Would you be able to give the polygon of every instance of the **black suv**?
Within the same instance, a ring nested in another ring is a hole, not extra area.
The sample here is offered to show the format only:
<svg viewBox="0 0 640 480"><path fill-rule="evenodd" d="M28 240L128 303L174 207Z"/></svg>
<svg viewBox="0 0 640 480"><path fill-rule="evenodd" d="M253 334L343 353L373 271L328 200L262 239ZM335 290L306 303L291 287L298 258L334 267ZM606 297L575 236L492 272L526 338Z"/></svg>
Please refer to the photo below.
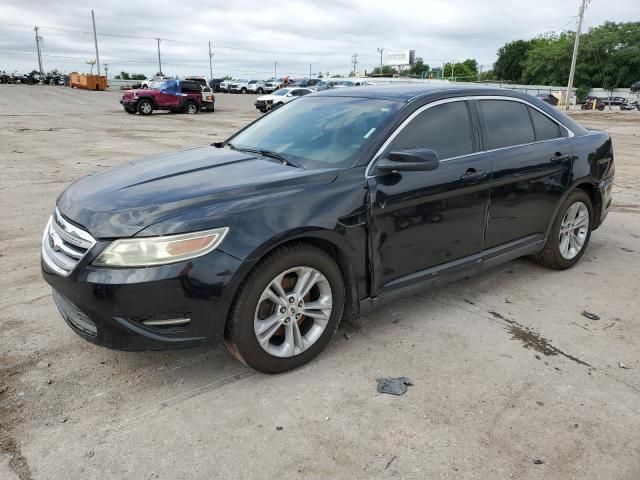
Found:
<svg viewBox="0 0 640 480"><path fill-rule="evenodd" d="M331 339L343 315L363 313L389 300L472 274L527 254L551 269L565 269L574 265L586 250L592 231L601 225L610 207L614 172L613 146L607 133L585 129L549 105L533 97L510 90L419 85L337 89L304 96L264 116L221 143L154 156L100 171L69 186L59 197L42 239L42 271L61 313L74 332L97 344L123 349L151 349L193 346L224 338L232 353L251 367L267 372L280 372L302 365L317 355Z"/></svg>

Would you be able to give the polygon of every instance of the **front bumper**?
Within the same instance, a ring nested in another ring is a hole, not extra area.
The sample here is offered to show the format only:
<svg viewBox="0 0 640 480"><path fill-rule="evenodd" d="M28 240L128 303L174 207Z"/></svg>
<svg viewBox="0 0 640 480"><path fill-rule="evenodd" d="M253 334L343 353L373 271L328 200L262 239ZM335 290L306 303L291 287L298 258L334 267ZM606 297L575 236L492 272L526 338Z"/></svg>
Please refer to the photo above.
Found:
<svg viewBox="0 0 640 480"><path fill-rule="evenodd" d="M53 272L46 264L42 262L42 276L53 287L54 299L63 318L76 333L92 343L119 350L156 350L199 346L221 340L228 312L237 286L234 280L243 262L217 250L205 256L179 263L157 267L117 269L91 267L90 262L95 256L90 254L66 277Z"/></svg>

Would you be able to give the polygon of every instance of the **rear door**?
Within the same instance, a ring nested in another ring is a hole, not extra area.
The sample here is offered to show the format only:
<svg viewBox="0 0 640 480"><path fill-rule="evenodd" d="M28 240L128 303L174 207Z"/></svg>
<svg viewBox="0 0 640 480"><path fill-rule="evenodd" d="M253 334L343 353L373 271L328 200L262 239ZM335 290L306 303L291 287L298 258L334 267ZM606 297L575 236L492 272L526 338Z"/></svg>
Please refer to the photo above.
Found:
<svg viewBox="0 0 640 480"><path fill-rule="evenodd" d="M488 153L493 173L485 245L485 250L512 242L534 243L542 239L555 209L570 181L572 153L568 130L541 110L526 102L505 97L504 99L482 99L477 102L482 125L484 146Z"/></svg>
<svg viewBox="0 0 640 480"><path fill-rule="evenodd" d="M395 150L426 148L436 151L441 159L438 168L432 171L407 171L376 175L374 165L369 174L371 246L373 260L375 293L379 294L429 279L434 279L443 273L462 268L469 273L478 266L482 250L491 176L489 159L479 148L475 119L470 103L464 100L454 100L429 105L410 116L385 148L380 158Z"/></svg>

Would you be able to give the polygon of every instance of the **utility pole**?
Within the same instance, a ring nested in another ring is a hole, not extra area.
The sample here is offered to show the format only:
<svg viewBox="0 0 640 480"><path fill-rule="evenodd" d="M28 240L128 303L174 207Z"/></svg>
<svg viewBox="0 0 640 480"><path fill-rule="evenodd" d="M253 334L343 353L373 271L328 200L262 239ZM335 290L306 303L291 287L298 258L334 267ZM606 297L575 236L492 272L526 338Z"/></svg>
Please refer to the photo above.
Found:
<svg viewBox="0 0 640 480"><path fill-rule="evenodd" d="M579 45L579 41L583 19L587 4L587 0L583 0L579 10L579 16L577 25L577 29L575 37L574 46L569 77L569 79L566 93L565 106L565 110L569 110L571 93L573 86L574 77L578 51Z"/></svg>
<svg viewBox="0 0 640 480"><path fill-rule="evenodd" d="M318 62L313 62L309 64L309 78L311 78L312 74L312 65L320 63Z"/></svg>
<svg viewBox="0 0 640 480"><path fill-rule="evenodd" d="M356 53L355 52L352 56L353 70L353 75L355 78L356 74L357 62L357 58L358 54Z"/></svg>
<svg viewBox="0 0 640 480"><path fill-rule="evenodd" d="M34 26L35 35L37 51L39 69L39 73L43 73L42 59L41 56L40 42L43 38L39 36L38 32L39 28L38 26Z"/></svg>
<svg viewBox="0 0 640 480"><path fill-rule="evenodd" d="M209 56L210 74L210 80L213 79L212 66L212 59L214 55L211 48L211 43L209 40L208 44L209 48Z"/></svg>
<svg viewBox="0 0 640 480"><path fill-rule="evenodd" d="M161 59L160 46L160 38L157 38L157 46L158 58L159 70L159 74L160 76L164 75L162 73Z"/></svg>
<svg viewBox="0 0 640 480"><path fill-rule="evenodd" d="M380 55L380 72L378 73L382 74L383 62L383 54L384 48L377 48L377 50Z"/></svg>
<svg viewBox="0 0 640 480"><path fill-rule="evenodd" d="M100 74L100 61L99 56L96 29L94 12L95 11L91 10L93 29L94 41L96 54L97 72L98 77Z"/></svg>
<svg viewBox="0 0 640 480"><path fill-rule="evenodd" d="M274 78L277 78L277 66L278 62L276 62L278 61L274 62Z"/></svg>

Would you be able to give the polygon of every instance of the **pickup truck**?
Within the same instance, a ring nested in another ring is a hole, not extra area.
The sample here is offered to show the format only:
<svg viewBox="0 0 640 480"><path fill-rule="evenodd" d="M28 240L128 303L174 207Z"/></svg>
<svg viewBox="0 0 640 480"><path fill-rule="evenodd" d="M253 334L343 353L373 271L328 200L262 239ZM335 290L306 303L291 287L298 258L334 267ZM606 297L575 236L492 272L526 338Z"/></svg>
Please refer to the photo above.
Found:
<svg viewBox="0 0 640 480"><path fill-rule="evenodd" d="M196 114L202 106L202 91L200 85L194 81L182 80L166 80L168 81L151 82L148 89L129 90L125 91L120 102L123 106L125 111L130 114L138 113L142 115L149 115L155 110L166 110L191 114Z"/></svg>

